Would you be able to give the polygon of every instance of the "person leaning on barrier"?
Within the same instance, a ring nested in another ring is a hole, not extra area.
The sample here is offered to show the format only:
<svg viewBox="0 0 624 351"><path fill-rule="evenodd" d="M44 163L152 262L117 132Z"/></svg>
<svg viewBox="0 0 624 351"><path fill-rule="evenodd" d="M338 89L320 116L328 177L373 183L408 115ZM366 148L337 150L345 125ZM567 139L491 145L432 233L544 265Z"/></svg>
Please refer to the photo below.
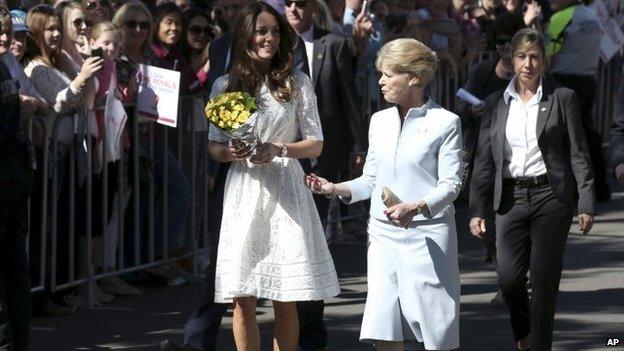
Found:
<svg viewBox="0 0 624 351"><path fill-rule="evenodd" d="M23 137L21 130L20 99L17 85L4 62L0 61L0 132L0 325L0 350L26 351L28 346L30 323L30 287L26 248L27 232L26 228L27 212L27 203L32 185L32 173L36 163L33 149L29 141ZM10 16L0 16L0 30L10 26ZM0 41L6 41L6 33L2 33Z"/></svg>
<svg viewBox="0 0 624 351"><path fill-rule="evenodd" d="M506 88L487 97L481 125L470 190L470 232L480 239L486 235L486 214L491 206L496 212L496 243L498 267L498 282L509 311L514 337L520 350L542 351L551 349L556 298L563 266L563 254L574 211L578 205L579 230L586 235L593 226L594 202L594 181L588 149L584 136L576 94L570 90L556 85L544 77L546 51L542 35L537 30L524 28L511 39L511 50L515 76ZM530 305L526 285L526 272L530 270L531 292Z"/></svg>

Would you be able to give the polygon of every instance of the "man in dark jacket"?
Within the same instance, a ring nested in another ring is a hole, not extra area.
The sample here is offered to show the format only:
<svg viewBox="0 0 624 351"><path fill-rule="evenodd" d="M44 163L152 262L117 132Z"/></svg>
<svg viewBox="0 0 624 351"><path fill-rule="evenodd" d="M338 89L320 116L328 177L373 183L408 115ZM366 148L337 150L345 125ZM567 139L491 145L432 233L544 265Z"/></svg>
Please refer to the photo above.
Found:
<svg viewBox="0 0 624 351"><path fill-rule="evenodd" d="M20 99L17 86L5 64L0 60L0 121L0 310L0 350L11 350L18 351L27 350L30 324L30 287L26 247L26 207L32 184L32 168L34 168L32 148L27 140L23 138L21 130Z"/></svg>

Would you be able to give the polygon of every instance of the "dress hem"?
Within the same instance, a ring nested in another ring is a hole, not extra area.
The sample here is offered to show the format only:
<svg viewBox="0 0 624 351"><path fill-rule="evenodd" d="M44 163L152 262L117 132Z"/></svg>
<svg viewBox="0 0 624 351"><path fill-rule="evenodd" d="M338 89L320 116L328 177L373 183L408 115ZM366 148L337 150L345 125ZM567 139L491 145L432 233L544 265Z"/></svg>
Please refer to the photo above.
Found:
<svg viewBox="0 0 624 351"><path fill-rule="evenodd" d="M215 291L215 303L231 303L234 297L255 297L259 299L265 299L273 301L287 302L304 301L315 301L322 300L339 295L340 293L339 283L332 286L311 292L292 293L278 292L260 288L244 289L239 289L233 294L228 294L227 297L223 294Z"/></svg>

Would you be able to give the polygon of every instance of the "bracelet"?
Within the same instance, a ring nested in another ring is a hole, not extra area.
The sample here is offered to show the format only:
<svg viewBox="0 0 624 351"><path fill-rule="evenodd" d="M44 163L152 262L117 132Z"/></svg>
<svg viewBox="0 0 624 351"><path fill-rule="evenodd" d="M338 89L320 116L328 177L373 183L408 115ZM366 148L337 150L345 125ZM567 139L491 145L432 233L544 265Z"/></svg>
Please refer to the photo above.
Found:
<svg viewBox="0 0 624 351"><path fill-rule="evenodd" d="M336 183L332 183L333 185L333 189L330 193L325 195L326 198L331 199L335 198L337 194L337 188L335 184Z"/></svg>

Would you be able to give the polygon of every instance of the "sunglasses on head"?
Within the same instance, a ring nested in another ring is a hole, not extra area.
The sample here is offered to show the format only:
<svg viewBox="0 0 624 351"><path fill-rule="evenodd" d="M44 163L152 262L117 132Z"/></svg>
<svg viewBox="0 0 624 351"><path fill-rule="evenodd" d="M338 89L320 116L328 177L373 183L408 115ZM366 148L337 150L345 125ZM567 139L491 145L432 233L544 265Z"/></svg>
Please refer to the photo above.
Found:
<svg viewBox="0 0 624 351"><path fill-rule="evenodd" d="M304 8L308 5L308 1L306 0L292 1L294 0L285 0L284 2L286 7L291 7L292 4L295 4L295 7L300 8Z"/></svg>
<svg viewBox="0 0 624 351"><path fill-rule="evenodd" d="M91 27L93 23L90 19L84 18L76 18L73 22L72 21L73 25L76 29L80 29L81 28L83 24L87 27Z"/></svg>
<svg viewBox="0 0 624 351"><path fill-rule="evenodd" d="M210 35L212 31L210 27L208 26L203 27L201 26L189 26L188 29L189 32L194 35L199 35L202 33L206 35Z"/></svg>
<svg viewBox="0 0 624 351"><path fill-rule="evenodd" d="M94 1L89 1L85 3L85 7L89 10L92 10L96 8L99 2L100 7L110 7L110 2L107 0L96 0Z"/></svg>
<svg viewBox="0 0 624 351"><path fill-rule="evenodd" d="M131 29L136 29L137 27L141 30L147 30L149 27L149 22L145 21L128 20L125 23L126 26Z"/></svg>

